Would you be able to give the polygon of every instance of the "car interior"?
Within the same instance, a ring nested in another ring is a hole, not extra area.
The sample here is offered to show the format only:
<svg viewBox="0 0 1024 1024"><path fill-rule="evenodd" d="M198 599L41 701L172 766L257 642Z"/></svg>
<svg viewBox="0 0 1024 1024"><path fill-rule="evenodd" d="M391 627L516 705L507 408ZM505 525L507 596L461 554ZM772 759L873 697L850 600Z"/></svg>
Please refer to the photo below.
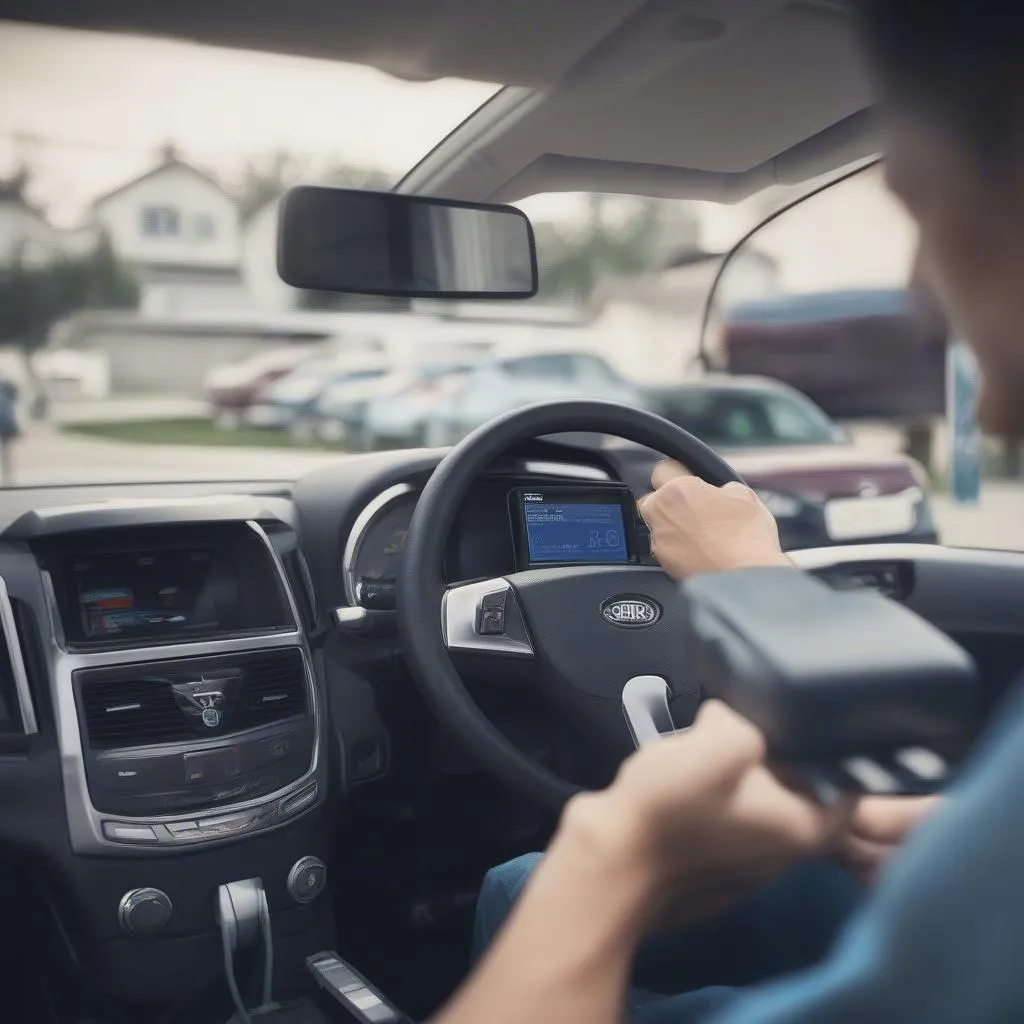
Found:
<svg viewBox="0 0 1024 1024"><path fill-rule="evenodd" d="M662 678L675 728L689 725L703 696L688 663L676 585L657 567L637 504L657 459L671 456L714 485L740 478L726 460L669 420L621 404L580 401L528 407L497 418L451 449L404 449L353 454L291 479L14 487L0 491L0 971L4 1020L45 1024L215 1024L274 1001L280 1021L426 1020L467 975L475 896L490 866L545 845L570 795L605 785L639 741L623 708L625 684L637 676ZM2 17L41 24L150 35L368 65L412 81L458 76L504 86L402 178L398 196L497 205L549 191L598 192L734 203L770 188L803 186L878 155L873 105L843 0L595 0L591 3L476 0L378 0L373 4L141 4L124 0L6 0ZM795 565L839 590L872 589L932 623L973 656L990 710L1024 660L1024 554L929 544L838 544L793 552ZM531 290L523 263L505 267L510 285L444 288L501 301ZM313 268L283 259L282 276L323 290ZM577 433L614 435L631 447L575 445ZM746 412L714 408L726 431ZM371 259L355 291L374 291ZM406 294L431 294L410 271Z"/></svg>

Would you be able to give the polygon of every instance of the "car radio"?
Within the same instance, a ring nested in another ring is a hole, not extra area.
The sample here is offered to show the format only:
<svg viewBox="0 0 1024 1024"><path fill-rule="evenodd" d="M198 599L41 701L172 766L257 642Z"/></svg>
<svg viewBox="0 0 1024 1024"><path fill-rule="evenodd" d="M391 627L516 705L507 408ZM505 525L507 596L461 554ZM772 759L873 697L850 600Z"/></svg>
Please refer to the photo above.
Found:
<svg viewBox="0 0 1024 1024"><path fill-rule="evenodd" d="M638 513L632 492L625 485L604 484L600 485L517 488L509 493L509 511L512 524L517 568L522 569L566 565L636 564L640 559L637 532Z"/></svg>

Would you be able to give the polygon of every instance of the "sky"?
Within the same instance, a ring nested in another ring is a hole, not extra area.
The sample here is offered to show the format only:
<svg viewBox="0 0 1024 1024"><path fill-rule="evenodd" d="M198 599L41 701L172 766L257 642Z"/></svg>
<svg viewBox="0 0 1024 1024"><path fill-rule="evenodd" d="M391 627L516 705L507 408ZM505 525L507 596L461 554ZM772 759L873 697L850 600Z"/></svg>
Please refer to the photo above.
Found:
<svg viewBox="0 0 1024 1024"><path fill-rule="evenodd" d="M282 148L310 162L312 168L341 163L379 168L397 179L497 90L498 85L450 79L427 83L409 83L370 68L337 62L210 47L185 42L0 22L0 173L2 177L24 160L34 171L31 198L44 208L55 225L72 226L86 219L91 200L152 168L165 144L174 143L183 158L216 175L229 186L238 181L247 160L265 158ZM749 204L729 207L697 202L705 247L725 250L755 219ZM585 214L587 206L581 196L547 195L520 204L537 220L569 220Z"/></svg>
<svg viewBox="0 0 1024 1024"><path fill-rule="evenodd" d="M261 157L283 148L322 163L338 162L377 167L397 176L409 168L496 90L496 85L451 79L428 83L408 83L368 68L343 63L213 48L182 42L54 29L0 21L0 176L24 159L37 171L33 198L46 207L55 223L74 224L94 197L153 166L161 146L174 141L184 157L230 180L237 176L247 157Z"/></svg>

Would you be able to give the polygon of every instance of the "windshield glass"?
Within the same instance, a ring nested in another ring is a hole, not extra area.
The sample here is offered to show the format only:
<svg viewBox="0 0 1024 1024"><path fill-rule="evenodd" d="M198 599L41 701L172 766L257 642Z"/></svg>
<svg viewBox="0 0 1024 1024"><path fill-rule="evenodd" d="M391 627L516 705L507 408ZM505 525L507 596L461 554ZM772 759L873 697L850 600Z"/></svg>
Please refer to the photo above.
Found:
<svg viewBox="0 0 1024 1024"><path fill-rule="evenodd" d="M294 183L388 187L497 90L496 84L450 80L413 84L365 67L158 40L0 22L0 87L13 101L0 108L0 379L16 388L11 420L17 432L5 486L92 481L289 479L338 455L337 431L325 442L290 418L311 415L323 391L354 393L415 364L428 319L401 303L298 293L282 284L276 273L277 200ZM492 342L485 334L458 328L431 334L436 363L465 363Z"/></svg>
<svg viewBox="0 0 1024 1024"><path fill-rule="evenodd" d="M732 259L717 291L704 363L700 346L703 307L724 253L742 235L815 184L768 190L733 206L622 196L559 193L533 196L518 204L534 220L541 290L530 302L440 302L376 299L295 290L279 280L276 262L279 197L297 182L387 188L497 91L496 84L450 80L413 84L364 67L150 39L0 23L0 84L11 101L0 110L0 435L11 438L3 485L160 480L290 480L347 452L451 443L501 413L534 402L591 397L660 412L727 453L774 511L788 544L896 538L1024 548L1024 522L1017 513L1023 461L1018 445L997 437L980 440L980 495L959 486L946 407L948 331L939 317L920 319L907 291L914 228L873 169L807 201L756 233Z"/></svg>
<svg viewBox="0 0 1024 1024"><path fill-rule="evenodd" d="M788 445L819 445L836 443L840 436L839 428L811 403L785 394L771 391L742 390L733 388L718 390L681 389L663 394L656 412L699 437L713 447L725 448Z"/></svg>

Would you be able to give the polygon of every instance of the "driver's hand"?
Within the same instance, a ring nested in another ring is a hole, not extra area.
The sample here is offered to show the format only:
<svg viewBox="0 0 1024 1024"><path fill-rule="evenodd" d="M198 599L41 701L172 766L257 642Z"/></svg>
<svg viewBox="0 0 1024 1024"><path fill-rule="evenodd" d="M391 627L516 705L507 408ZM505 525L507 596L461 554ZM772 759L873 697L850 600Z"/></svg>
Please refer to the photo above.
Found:
<svg viewBox="0 0 1024 1024"><path fill-rule="evenodd" d="M719 701L705 701L691 729L646 746L626 761L608 790L575 798L567 812L565 827L583 829L587 848L619 850L619 860L644 873L644 889L655 893L649 916L652 926L683 925L714 915L802 858L836 854L848 832L853 808L852 800L827 806L784 785L765 764L765 739L753 725Z"/></svg>
<svg viewBox="0 0 1024 1024"><path fill-rule="evenodd" d="M890 857L898 850L914 830L939 809L943 799L938 796L910 797L878 797L868 796L858 801L849 832L836 852L836 859L850 870L867 885L874 882Z"/></svg>
<svg viewBox="0 0 1024 1024"><path fill-rule="evenodd" d="M650 529L653 553L664 570L677 579L708 572L725 571L762 566L791 564L782 551L774 518L753 491L737 482L717 487L692 476L678 462L664 461L655 467L652 477L653 491L638 502L640 513Z"/></svg>

